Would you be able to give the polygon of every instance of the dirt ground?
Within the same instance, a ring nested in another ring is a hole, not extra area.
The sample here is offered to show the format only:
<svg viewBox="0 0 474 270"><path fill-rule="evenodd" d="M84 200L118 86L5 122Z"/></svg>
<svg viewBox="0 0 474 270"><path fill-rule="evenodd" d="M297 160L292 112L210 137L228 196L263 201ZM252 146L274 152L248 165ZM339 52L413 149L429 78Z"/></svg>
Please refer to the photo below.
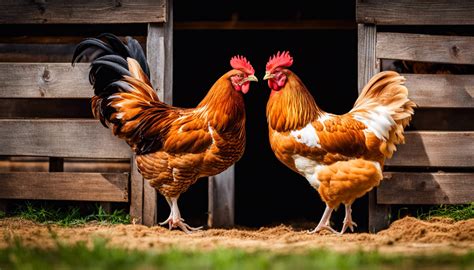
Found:
<svg viewBox="0 0 474 270"><path fill-rule="evenodd" d="M474 219L457 222L446 219L436 219L429 221L423 221L409 217L393 222L390 228L376 234L360 233L347 233L342 236L334 235L326 231L311 235L304 230L282 225L274 227L255 229L244 228L234 229L210 229L197 232L189 235L177 230L170 231L166 228L160 226L150 227L139 225L107 225L89 224L82 226L65 228L53 225L41 225L30 221L13 218L0 219L0 248L4 248L13 242L2 239L12 239L16 236L22 239L24 244L48 248L55 245L55 238L66 243L74 243L80 241L92 242L95 237L107 238L111 246L130 249L151 250L157 251L170 248L189 250L207 250L219 248L237 248L251 251L256 250L267 250L286 253L303 252L312 249L325 248L336 251L345 252L360 250L377 250L383 253L400 254L432 254L440 252L445 252L461 254L474 250Z"/></svg>

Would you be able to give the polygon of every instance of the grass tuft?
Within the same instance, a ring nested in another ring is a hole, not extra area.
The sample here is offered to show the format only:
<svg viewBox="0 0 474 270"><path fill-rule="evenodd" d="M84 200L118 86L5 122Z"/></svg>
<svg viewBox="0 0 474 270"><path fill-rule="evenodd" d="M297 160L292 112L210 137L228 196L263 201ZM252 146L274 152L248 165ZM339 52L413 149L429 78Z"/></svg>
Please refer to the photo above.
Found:
<svg viewBox="0 0 474 270"><path fill-rule="evenodd" d="M72 226L81 225L89 222L96 221L103 224L126 224L130 223L130 218L129 214L125 213L123 209L115 210L111 213L107 213L100 205L95 205L92 213L84 215L78 207L72 207L62 208L45 205L34 205L29 202L19 207L15 212L15 216L19 216L21 218L26 219L45 224L56 224L62 226Z"/></svg>
<svg viewBox="0 0 474 270"><path fill-rule="evenodd" d="M456 221L465 220L469 219L474 218L474 201L473 203L462 205L442 205L436 206L432 208L426 213L419 214L417 218L424 219L430 219L436 217L443 217L450 218Z"/></svg>

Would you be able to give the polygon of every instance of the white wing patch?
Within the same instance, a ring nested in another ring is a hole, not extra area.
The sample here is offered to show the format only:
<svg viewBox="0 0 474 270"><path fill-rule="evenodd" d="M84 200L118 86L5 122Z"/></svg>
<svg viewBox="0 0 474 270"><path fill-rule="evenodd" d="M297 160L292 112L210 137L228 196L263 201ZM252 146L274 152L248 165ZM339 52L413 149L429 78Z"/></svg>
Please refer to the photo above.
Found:
<svg viewBox="0 0 474 270"><path fill-rule="evenodd" d="M293 155L292 158L294 159L294 163L297 170L307 179L309 183L317 189L318 187L319 189L320 182L318 178L318 175L319 171L326 165L321 165L321 164L315 161L299 155Z"/></svg>
<svg viewBox="0 0 474 270"><path fill-rule="evenodd" d="M299 130L291 131L290 134L298 142L306 145L309 147L319 147L320 149L321 145L319 143L319 138L314 127L313 127L311 123L309 123L303 128Z"/></svg>
<svg viewBox="0 0 474 270"><path fill-rule="evenodd" d="M366 131L372 132L376 137L384 141L388 140L389 134L390 129L391 130L392 126L396 124L391 115L390 111L386 107L382 106L377 106L375 109L363 114L356 112L353 113L355 119L363 123L367 126Z"/></svg>
<svg viewBox="0 0 474 270"><path fill-rule="evenodd" d="M212 143L215 144L214 134L214 130L212 128L210 124L210 122L208 122L208 130L210 134L212 139Z"/></svg>

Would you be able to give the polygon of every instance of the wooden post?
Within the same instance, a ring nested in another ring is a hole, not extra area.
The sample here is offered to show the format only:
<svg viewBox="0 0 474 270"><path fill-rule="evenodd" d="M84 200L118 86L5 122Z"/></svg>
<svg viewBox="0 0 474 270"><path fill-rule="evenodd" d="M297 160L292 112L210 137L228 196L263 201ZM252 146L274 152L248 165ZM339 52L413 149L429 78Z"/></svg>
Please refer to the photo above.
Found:
<svg viewBox="0 0 474 270"><path fill-rule="evenodd" d="M229 227L234 225L234 190L235 184L234 179L235 173L234 175L235 164L219 175L209 177L208 208L209 206L208 227Z"/></svg>
<svg viewBox="0 0 474 270"><path fill-rule="evenodd" d="M147 58L150 69L151 82L157 92L159 99L168 104L172 104L172 49L172 30L173 32L172 0L167 0L166 9L167 9L166 22L161 24L152 23L148 24L147 47ZM143 185L143 224L151 226L157 223L157 194L155 189L150 186L147 180L144 180Z"/></svg>
<svg viewBox="0 0 474 270"><path fill-rule="evenodd" d="M131 187L130 206L130 214L132 223L137 224L143 224L143 178L139 172L136 163L136 158L134 154L131 160L130 189Z"/></svg>
<svg viewBox="0 0 474 270"><path fill-rule="evenodd" d="M380 71L380 63L376 56L376 40L377 34L375 25L359 24L358 27L358 88L359 94L365 85L374 75ZM370 232L376 232L387 227L389 223L390 207L389 205L385 205L377 204L376 195L376 187L369 194L369 205L368 209L369 213L368 227Z"/></svg>

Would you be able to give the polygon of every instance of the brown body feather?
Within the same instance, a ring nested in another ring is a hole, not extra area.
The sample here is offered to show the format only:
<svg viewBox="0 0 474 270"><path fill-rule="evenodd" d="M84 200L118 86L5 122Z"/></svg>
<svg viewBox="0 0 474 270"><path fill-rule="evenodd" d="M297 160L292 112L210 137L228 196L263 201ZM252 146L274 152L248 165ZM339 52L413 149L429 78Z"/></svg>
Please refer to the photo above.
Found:
<svg viewBox="0 0 474 270"><path fill-rule="evenodd" d="M287 166L305 177L317 189L323 199L332 209L341 203L349 204L379 184L382 177L382 170L385 158L390 157L395 149L395 145L403 142L403 130L411 118L415 104L407 98L408 91L402 84L404 78L393 72L383 72L374 77L365 87L351 112L343 115L335 115L326 113L317 107L316 103L311 95L299 78L289 70L285 70L287 77L287 82L280 91L273 91L267 105L267 116L269 128L269 134L271 146L277 158ZM378 128L377 124L380 119L382 128L387 123L391 123L388 127L386 138L380 137L378 133L370 130ZM373 115L381 111L381 118Z"/></svg>
<svg viewBox="0 0 474 270"><path fill-rule="evenodd" d="M200 177L218 174L240 159L244 151L245 145L245 114L243 96L233 89L229 78L236 71L231 71L222 76L211 88L201 103L194 109L185 109L170 106L160 102L156 94L135 60L128 58L128 62L131 76L126 76L122 79L124 91L115 93L106 99L107 106L114 110L108 119L100 119L111 127L114 134L126 140L129 145L137 152L137 165L142 175L162 194L167 197L176 197L183 192ZM105 117L100 112L100 104L104 104L103 98L94 95L92 105L95 117Z"/></svg>

